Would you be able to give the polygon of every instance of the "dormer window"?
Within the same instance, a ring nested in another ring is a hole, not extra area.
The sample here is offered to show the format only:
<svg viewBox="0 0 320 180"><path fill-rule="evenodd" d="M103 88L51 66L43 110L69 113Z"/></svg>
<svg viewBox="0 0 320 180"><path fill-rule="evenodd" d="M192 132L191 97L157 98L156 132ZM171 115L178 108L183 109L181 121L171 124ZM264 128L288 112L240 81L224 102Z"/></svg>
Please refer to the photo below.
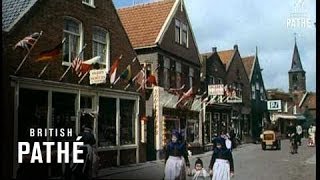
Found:
<svg viewBox="0 0 320 180"><path fill-rule="evenodd" d="M82 0L83 5L84 4L95 8L94 4L94 0Z"/></svg>

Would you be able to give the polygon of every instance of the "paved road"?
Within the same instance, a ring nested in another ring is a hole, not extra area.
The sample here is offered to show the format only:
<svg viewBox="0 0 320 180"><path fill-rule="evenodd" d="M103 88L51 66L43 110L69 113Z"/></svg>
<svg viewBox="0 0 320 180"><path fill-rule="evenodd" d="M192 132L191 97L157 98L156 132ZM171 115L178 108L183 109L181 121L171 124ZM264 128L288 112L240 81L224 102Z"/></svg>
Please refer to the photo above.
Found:
<svg viewBox="0 0 320 180"><path fill-rule="evenodd" d="M316 179L316 152L315 147L306 147L306 140L303 140L302 146L299 146L298 153L293 155L289 153L289 140L282 140L282 148L280 151L276 150L267 150L265 151L261 150L261 146L256 144L246 144L239 148L234 150L233 154L235 166L235 175L233 180L312 180ZM108 179L152 179L154 180L163 178L164 165L163 161L155 161L128 167L109 169L101 172L100 177ZM205 168L208 167L211 156L211 152L210 152L190 158L192 168L197 157L200 156L204 163ZM190 176L188 179L192 179Z"/></svg>

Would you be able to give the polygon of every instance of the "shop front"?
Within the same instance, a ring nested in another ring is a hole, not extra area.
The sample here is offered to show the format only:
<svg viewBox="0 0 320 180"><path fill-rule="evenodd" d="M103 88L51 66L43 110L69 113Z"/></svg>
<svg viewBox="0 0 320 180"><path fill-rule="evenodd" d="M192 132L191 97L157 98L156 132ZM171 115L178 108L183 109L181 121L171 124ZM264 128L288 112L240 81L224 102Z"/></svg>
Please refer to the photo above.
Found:
<svg viewBox="0 0 320 180"><path fill-rule="evenodd" d="M153 109L154 131L155 141L156 159L164 159L164 152L163 150L165 146L171 139L171 134L173 129L180 131L182 135L183 140L187 143L189 147L188 149L194 154L196 154L202 151L201 137L200 135L202 132L202 125L199 120L200 110L200 106L194 104L199 104L199 100L190 99L190 101L185 103L185 107L176 107L180 96L166 92L162 87L155 86L152 93L153 101ZM192 108L196 106L198 108Z"/></svg>
<svg viewBox="0 0 320 180"><path fill-rule="evenodd" d="M128 92L103 88L86 86L59 82L47 81L28 78L12 77L11 84L13 92L14 132L15 136L13 149L17 150L17 142L33 142L37 141L42 142L48 141L59 142L74 141L77 135L81 132L81 128L85 125L91 127L96 140L96 145L100 161L100 168L130 164L139 162L139 128L140 124L139 117L139 109L140 97L138 93ZM30 128L65 128L72 129L72 136L65 137L55 136L30 137L29 132ZM57 177L63 173L63 164L52 163L46 170L51 177ZM17 152L15 152L13 162L17 162ZM18 168L18 164L14 164L14 169Z"/></svg>

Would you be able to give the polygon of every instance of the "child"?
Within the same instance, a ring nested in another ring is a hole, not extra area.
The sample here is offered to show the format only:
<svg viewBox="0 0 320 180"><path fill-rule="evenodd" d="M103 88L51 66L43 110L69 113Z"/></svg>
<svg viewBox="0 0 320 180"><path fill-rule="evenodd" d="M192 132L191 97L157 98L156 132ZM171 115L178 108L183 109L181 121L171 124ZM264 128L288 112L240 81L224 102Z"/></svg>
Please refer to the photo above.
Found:
<svg viewBox="0 0 320 180"><path fill-rule="evenodd" d="M191 174L193 176L193 180L210 180L210 176L208 172L203 168L203 163L201 159L199 158L198 158L195 163L195 167L192 171Z"/></svg>
<svg viewBox="0 0 320 180"><path fill-rule="evenodd" d="M179 132L177 131L173 131L171 141L166 147L165 169L165 175L164 180L171 179L186 179L186 165L189 169L190 166L189 163L188 154L187 150L186 143L182 142L182 138Z"/></svg>
<svg viewBox="0 0 320 180"><path fill-rule="evenodd" d="M234 168L233 159L231 151L226 148L225 144L225 140L222 138L216 138L215 143L216 144L214 149L212 157L209 165L210 173L211 174L213 175L212 180L230 180L230 176L231 178L233 176Z"/></svg>

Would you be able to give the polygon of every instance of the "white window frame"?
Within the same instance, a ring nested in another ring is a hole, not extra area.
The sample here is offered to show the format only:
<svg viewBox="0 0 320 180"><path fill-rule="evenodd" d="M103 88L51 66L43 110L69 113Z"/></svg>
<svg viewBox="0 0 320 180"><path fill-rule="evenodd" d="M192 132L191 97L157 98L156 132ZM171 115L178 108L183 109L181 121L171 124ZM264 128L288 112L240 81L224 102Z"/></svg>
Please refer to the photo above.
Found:
<svg viewBox="0 0 320 180"><path fill-rule="evenodd" d="M94 8L96 8L96 6L94 4L94 0L82 0L82 4L84 4Z"/></svg>
<svg viewBox="0 0 320 180"><path fill-rule="evenodd" d="M70 35L70 34L72 35L79 36L79 46L77 54L78 52L79 54L83 46L83 29L81 21L78 20L74 18L69 16L65 16L64 18L64 22L66 20L70 20L76 22L79 26L79 34L77 34L73 32L65 30L63 26L63 38L65 33L66 33ZM73 60L71 56L70 55L71 53L70 48L70 44L69 42L69 57L68 62L63 59L62 60L62 65L66 66L70 66ZM80 57L82 58L83 56L83 52ZM70 36L68 36L69 38L70 41ZM62 46L65 46L65 42L64 45ZM63 50L64 52L64 47Z"/></svg>
<svg viewBox="0 0 320 180"><path fill-rule="evenodd" d="M180 43L181 45L186 47L187 49L188 47L188 28L187 24L183 23L181 23L180 28L181 31L180 36L181 34ZM184 34L184 32L186 36L185 38L185 42L186 40L185 44L183 44L184 42L183 43L184 36L183 38Z"/></svg>
<svg viewBox="0 0 320 180"><path fill-rule="evenodd" d="M96 26L93 27L92 36L92 53L93 57L96 56L97 56L94 52L94 43L103 44L105 47L105 58L100 60L99 64L105 65L106 67L106 71L109 71L110 67L110 39L109 34L110 34L106 29ZM100 40L94 39L94 33L97 31L102 31L106 33L106 38L104 42Z"/></svg>
<svg viewBox="0 0 320 180"><path fill-rule="evenodd" d="M190 67L189 68L189 84L190 88L193 87L193 82L194 72L194 68Z"/></svg>
<svg viewBox="0 0 320 180"><path fill-rule="evenodd" d="M256 94L255 85L252 84L251 88L252 98L253 99L257 98L256 97Z"/></svg>
<svg viewBox="0 0 320 180"><path fill-rule="evenodd" d="M180 44L181 42L181 21L179 19L175 19L175 42ZM176 32L177 33L178 31L179 35L177 36ZM177 27L179 29L177 32ZM179 38L178 40L176 39Z"/></svg>

